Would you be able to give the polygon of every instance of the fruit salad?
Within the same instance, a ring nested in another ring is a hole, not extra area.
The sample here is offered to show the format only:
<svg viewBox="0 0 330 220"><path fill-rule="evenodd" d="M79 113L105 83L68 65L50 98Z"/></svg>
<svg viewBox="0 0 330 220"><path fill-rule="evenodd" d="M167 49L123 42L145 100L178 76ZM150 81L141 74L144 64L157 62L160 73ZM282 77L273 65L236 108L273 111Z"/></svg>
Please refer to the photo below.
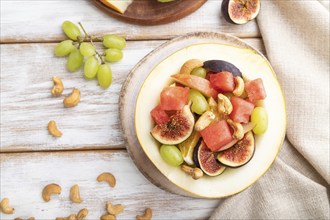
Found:
<svg viewBox="0 0 330 220"><path fill-rule="evenodd" d="M172 75L173 83L164 88L160 94L160 103L149 112L155 125L150 133L160 144L159 152L163 160L171 166L181 166L182 170L196 179L204 175L195 176L197 172L211 176L220 175L227 167L237 168L248 163L253 156L255 149L255 143L254 136L264 134L268 126L268 117L267 112L263 105L263 100L267 97L262 78L250 79L245 78L236 66L224 60L214 60L202 61L194 59L185 62L182 66L179 73Z"/></svg>

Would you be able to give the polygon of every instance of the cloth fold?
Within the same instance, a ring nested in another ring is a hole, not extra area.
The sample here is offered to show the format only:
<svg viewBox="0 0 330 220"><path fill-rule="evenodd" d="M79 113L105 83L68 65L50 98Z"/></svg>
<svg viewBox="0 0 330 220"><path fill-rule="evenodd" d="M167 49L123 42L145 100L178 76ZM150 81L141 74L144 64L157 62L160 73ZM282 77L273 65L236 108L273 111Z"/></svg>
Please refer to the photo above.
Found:
<svg viewBox="0 0 330 220"><path fill-rule="evenodd" d="M283 90L287 106L287 118L288 122L286 138L278 157L267 173L248 189L243 192L220 201L219 207L215 210L210 219L330 219L329 200L330 169L329 140L329 77L330 73L329 10L320 1L314 0L281 0L277 1L262 1L261 9L257 19L258 24L264 43L268 57L276 73Z"/></svg>

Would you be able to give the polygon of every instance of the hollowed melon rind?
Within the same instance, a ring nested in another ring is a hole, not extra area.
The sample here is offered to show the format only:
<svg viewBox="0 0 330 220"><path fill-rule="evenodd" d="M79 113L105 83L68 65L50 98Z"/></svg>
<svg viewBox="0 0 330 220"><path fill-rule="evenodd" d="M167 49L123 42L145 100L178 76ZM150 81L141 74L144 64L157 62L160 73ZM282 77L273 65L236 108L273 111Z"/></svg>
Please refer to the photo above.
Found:
<svg viewBox="0 0 330 220"><path fill-rule="evenodd" d="M180 188L192 194L200 197L215 198L223 197L237 193L248 187L260 177L269 167L274 160L278 152L284 138L286 123L285 102L281 90L273 72L267 60L255 51L250 49L244 49L227 45L215 43L204 43L186 47L174 53L158 64L151 72L145 81L138 96L135 112L135 126L139 142L145 153L153 163L169 180ZM241 168L234 170L229 170L221 175L216 177L205 178L195 181L188 177L178 168L171 167L162 160L159 154L158 148L149 133L152 128L152 123L148 123L151 119L149 115L150 110L157 104L159 95L163 87L169 83L170 75L179 71L182 64L187 60L193 58L202 60L219 59L231 62L239 68L242 72L244 77L251 79L258 78L262 78L264 82L267 94L267 98L264 102L264 106L268 112L269 118L269 127L266 133L256 139L256 143L257 149L254 156L250 162Z"/></svg>

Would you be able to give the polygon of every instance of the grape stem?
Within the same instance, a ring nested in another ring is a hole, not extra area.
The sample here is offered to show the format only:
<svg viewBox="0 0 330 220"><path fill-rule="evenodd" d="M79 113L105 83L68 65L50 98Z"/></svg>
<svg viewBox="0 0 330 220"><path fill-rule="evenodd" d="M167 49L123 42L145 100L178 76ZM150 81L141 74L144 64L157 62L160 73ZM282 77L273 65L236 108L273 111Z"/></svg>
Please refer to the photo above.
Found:
<svg viewBox="0 0 330 220"><path fill-rule="evenodd" d="M103 38L99 38L94 36L90 36L85 29L81 23L82 22L78 22L79 25L83 31L85 35L85 36L80 42L80 38L79 41L79 47L82 41L83 43L85 40L89 40L94 47L95 48L94 44L93 39L96 40L102 39ZM95 49L95 51L97 55L101 61L101 64L104 64L105 62L101 54Z"/></svg>

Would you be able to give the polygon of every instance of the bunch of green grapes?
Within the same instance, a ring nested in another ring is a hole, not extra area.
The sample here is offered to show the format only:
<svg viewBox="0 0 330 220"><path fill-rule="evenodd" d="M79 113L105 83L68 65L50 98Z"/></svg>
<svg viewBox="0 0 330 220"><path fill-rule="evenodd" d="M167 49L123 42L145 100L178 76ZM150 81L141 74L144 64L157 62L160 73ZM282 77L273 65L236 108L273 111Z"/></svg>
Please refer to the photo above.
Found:
<svg viewBox="0 0 330 220"><path fill-rule="evenodd" d="M107 62L117 62L123 58L123 54L122 49L126 48L126 40L122 37L114 34L104 35L101 39L105 48L104 53L99 53L95 48L93 40L101 38L88 35L80 22L79 25L85 34L82 36L80 28L70 21L63 21L62 28L65 34L71 39L65 40L56 45L54 50L54 54L59 57L68 56L66 67L70 72L74 72L78 70L84 65L84 77L87 79L93 79L97 77L99 84L102 88L107 88L111 85L112 79L112 72L110 66Z"/></svg>

